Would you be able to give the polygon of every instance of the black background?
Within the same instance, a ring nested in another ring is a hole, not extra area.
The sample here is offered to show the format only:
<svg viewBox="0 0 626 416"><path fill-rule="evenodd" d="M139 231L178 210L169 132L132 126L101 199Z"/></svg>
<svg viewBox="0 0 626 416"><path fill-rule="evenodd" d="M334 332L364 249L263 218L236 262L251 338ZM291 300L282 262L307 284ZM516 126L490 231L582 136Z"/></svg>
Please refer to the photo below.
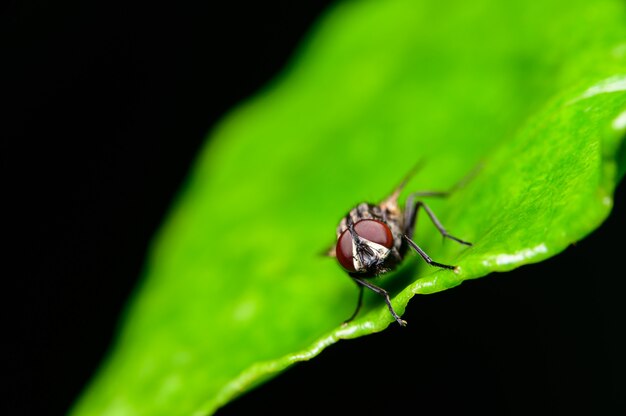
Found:
<svg viewBox="0 0 626 416"><path fill-rule="evenodd" d="M329 2L180 3L164 6L149 3L11 1L0 6L2 97L2 147L4 232L2 305L3 357L3 414L63 414L97 367L114 333L117 317L137 279L147 247L207 132L230 107L257 91L285 64L296 45ZM621 265L625 204L622 186L611 219L590 237L550 261L472 282L443 293L415 298L405 314L410 326L331 346L312 362L300 364L219 411L223 415L261 412L314 414L336 409L368 414L396 411L419 414L471 413L502 414L553 413L623 414L625 400L624 288Z"/></svg>

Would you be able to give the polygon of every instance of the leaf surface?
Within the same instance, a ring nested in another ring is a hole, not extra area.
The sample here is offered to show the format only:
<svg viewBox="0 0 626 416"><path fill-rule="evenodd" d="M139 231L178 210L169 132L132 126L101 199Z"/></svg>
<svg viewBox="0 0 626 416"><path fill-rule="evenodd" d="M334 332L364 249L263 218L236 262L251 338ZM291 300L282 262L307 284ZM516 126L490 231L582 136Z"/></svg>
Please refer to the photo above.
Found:
<svg viewBox="0 0 626 416"><path fill-rule="evenodd" d="M394 308L401 313L414 295L437 292L496 271L505 271L554 256L598 227L611 211L613 190L625 170L626 97L626 15L624 3L616 0L589 1L501 2L494 0L449 3L395 0L344 2L331 9L300 49L292 64L270 86L232 112L213 132L150 251L142 283L128 307L119 337L109 357L72 412L77 415L127 414L174 415L206 414L298 361L310 359L339 339L358 337L383 330L393 321L382 299L369 292L359 317L348 326L340 326L355 307L357 289L335 261L320 254L333 245L337 223L357 202L382 200L418 160L425 160L424 167L408 184L406 190L448 190L469 174L470 178L447 199L428 202L451 234L475 243L469 248L442 239L422 214L414 239L437 261L460 266L457 273L428 267L416 256L409 256L401 268L375 281L392 292Z"/></svg>

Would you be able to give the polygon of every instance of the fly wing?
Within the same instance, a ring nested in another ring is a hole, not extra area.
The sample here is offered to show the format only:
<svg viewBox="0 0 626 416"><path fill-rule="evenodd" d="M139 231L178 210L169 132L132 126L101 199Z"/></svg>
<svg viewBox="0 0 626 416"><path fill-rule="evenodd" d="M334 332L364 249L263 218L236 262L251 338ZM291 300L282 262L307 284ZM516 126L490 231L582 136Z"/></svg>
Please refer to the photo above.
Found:
<svg viewBox="0 0 626 416"><path fill-rule="evenodd" d="M380 208L391 216L400 218L401 214L401 210L398 204L398 200L401 193L404 188L409 181L425 164L425 160L421 159L418 163L415 164L402 180L396 187L392 193L380 203Z"/></svg>
<svg viewBox="0 0 626 416"><path fill-rule="evenodd" d="M406 185L410 180L425 164L425 159L421 159L416 163L404 177L400 183L396 187L392 193L380 203L381 208L390 208L392 207L397 208L398 206L397 202L400 194Z"/></svg>

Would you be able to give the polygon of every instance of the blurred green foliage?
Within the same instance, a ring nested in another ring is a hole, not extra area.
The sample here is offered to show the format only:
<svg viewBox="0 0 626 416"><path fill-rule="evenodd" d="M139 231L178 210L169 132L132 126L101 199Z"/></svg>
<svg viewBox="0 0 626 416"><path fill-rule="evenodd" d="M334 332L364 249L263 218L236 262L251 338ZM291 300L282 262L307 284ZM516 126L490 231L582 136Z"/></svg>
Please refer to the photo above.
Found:
<svg viewBox="0 0 626 416"><path fill-rule="evenodd" d="M381 299L369 293L359 318L344 328L339 324L351 314L357 294L354 284L332 259L319 255L333 244L336 223L355 203L383 199L417 160L426 160L425 168L406 187L410 190L446 190L479 165L474 178L447 199L430 204L451 233L474 243L472 249L443 241L425 220L418 225L416 240L435 260L460 266L458 273L430 268L413 255L400 270L376 281L394 294L394 307L401 313L413 294L437 292L495 271L503 271L553 256L592 231L607 217L612 205L612 193L626 166L622 142L626 129L626 5L618 0L552 0L543 2L482 0L441 2L397 0L341 2L322 19L288 68L265 90L236 109L217 126L150 251L143 282L129 306L119 338L106 363L75 407L74 415L128 414L173 415L205 414L299 360L307 360L338 339L356 337L382 330L393 321Z"/></svg>

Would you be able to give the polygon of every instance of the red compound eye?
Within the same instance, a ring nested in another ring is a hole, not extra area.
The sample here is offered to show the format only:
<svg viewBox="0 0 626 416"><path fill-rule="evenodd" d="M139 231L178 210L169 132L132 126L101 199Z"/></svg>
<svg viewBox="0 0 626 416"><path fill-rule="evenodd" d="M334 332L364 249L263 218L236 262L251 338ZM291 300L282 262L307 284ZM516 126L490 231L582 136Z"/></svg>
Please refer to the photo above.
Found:
<svg viewBox="0 0 626 416"><path fill-rule="evenodd" d="M387 225L377 220L371 220L362 220L356 223L354 227L355 230L360 237L381 245L389 249L391 249L393 245L393 237L391 231Z"/></svg>
<svg viewBox="0 0 626 416"><path fill-rule="evenodd" d="M350 272L356 272L353 261L352 238L350 231L346 229L340 236L337 242L336 249L336 256L339 262L343 268Z"/></svg>
<svg viewBox="0 0 626 416"><path fill-rule="evenodd" d="M367 219L360 221L354 224L354 229L359 236L365 239L381 245L390 249L393 245L393 236L388 226L380 221ZM353 260L352 237L349 230L345 230L340 236L337 242L336 249L336 257L343 268L350 272L356 272Z"/></svg>

